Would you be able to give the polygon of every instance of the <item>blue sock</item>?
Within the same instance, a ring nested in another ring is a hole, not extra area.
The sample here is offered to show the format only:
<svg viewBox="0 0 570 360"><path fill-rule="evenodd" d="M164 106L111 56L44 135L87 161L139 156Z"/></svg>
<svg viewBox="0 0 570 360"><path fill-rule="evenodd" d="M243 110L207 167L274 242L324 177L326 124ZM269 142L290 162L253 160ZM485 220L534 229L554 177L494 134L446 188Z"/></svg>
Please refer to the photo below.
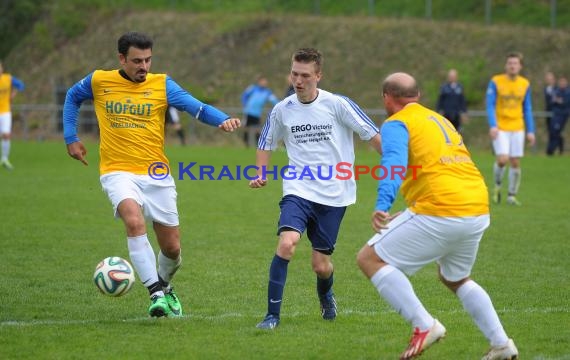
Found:
<svg viewBox="0 0 570 360"><path fill-rule="evenodd" d="M333 276L334 273L331 273L330 277L327 279L323 279L318 276L317 277L317 291L319 298L324 298L331 289L334 281Z"/></svg>
<svg viewBox="0 0 570 360"><path fill-rule="evenodd" d="M287 275L287 268L289 260L284 259L275 254L271 264L269 274L268 297L268 314L279 316L282 302L282 298Z"/></svg>

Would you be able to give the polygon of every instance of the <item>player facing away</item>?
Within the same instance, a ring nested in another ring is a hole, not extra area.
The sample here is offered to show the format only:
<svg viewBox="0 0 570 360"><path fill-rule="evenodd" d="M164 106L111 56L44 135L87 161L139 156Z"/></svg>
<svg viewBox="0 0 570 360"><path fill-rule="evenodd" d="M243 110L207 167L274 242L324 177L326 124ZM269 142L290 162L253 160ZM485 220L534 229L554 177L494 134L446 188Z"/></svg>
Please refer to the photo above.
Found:
<svg viewBox="0 0 570 360"><path fill-rule="evenodd" d="M11 133L12 123L11 102L18 92L24 90L24 83L16 77L4 72L2 63L0 60L0 125L1 147L1 155L0 162L2 166L8 170L12 170L13 166L9 160L9 157L11 145Z"/></svg>
<svg viewBox="0 0 570 360"><path fill-rule="evenodd" d="M177 195L174 180L168 172L168 160L164 154L165 114L169 105L184 111L203 122L230 133L240 126L240 119L233 118L213 107L202 103L194 98L167 75L150 73L153 42L148 35L137 32L128 32L118 39L118 57L122 69L109 71L97 70L69 88L64 106L63 118L64 136L69 155L87 165L86 157L87 151L77 135L78 112L82 102L89 99L93 100L100 131L100 181L113 206L116 217L120 217L125 225L129 255L140 279L148 290L151 302L148 312L151 317L182 316L182 307L170 283L181 264L179 219L176 201ZM145 219L151 221L159 245L158 262L152 247L148 240Z"/></svg>
<svg viewBox="0 0 570 360"><path fill-rule="evenodd" d="M267 316L256 326L261 329L273 329L279 324L288 264L304 231L312 245L312 267L317 276L316 287L323 319L334 320L337 314L337 306L333 291L333 267L331 256L334 250L341 222L347 206L356 201L356 184L354 179L340 180L329 176L337 163L344 162L353 164L355 159L353 139L353 133L357 133L361 139L369 141L376 150L380 152L380 139L377 128L371 119L350 99L320 89L316 86L322 75L323 56L316 48L304 48L296 51L292 56L291 77L296 93L279 102L271 111L263 128L256 153L256 163L259 177L248 184L253 188L259 188L268 184L263 169L268 167L271 151L276 149L280 139L284 142L288 156L290 169L299 172L309 167L312 175L290 179L292 172L283 177L283 197L279 204L281 211L278 223L278 245L270 266L267 299Z"/></svg>
<svg viewBox="0 0 570 360"><path fill-rule="evenodd" d="M524 153L525 131L529 145L533 146L535 142L534 123L532 112L531 91L529 80L520 75L523 64L523 56L519 53L508 53L505 67L505 73L493 76L488 85L486 97L486 108L490 129L489 133L493 143L493 147L496 158L493 168L495 184L492 195L493 203L501 203L501 187L506 165L510 163L508 178L508 189L507 204L514 205L522 205L516 198L521 180L520 160Z"/></svg>
<svg viewBox="0 0 570 360"><path fill-rule="evenodd" d="M399 359L413 359L446 334L446 328L428 312L414 292L411 283L405 274L411 275L427 264L435 261L439 264L439 279L458 296L464 307L491 344L491 349L483 359L516 359L518 352L512 340L507 337L491 301L485 290L469 277L476 258L479 242L490 222L487 190L483 178L473 162L461 136L449 121L439 114L418 104L419 90L414 77L404 73L393 73L384 80L382 93L386 110L389 116L381 128L382 154L381 164L387 168L395 166L416 166L420 169L412 176L388 178L380 181L375 209L372 215L372 227L377 233L363 246L357 257L358 266L370 280L379 293L414 329L409 345L401 355ZM409 207L403 213L391 214L390 210L399 189Z"/></svg>

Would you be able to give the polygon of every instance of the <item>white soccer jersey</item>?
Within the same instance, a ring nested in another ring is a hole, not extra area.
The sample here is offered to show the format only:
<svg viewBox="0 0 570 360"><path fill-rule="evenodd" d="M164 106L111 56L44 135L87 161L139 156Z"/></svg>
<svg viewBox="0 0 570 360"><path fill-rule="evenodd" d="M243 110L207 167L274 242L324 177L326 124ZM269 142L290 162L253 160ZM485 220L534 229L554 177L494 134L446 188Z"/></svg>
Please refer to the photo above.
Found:
<svg viewBox="0 0 570 360"><path fill-rule="evenodd" d="M347 178L346 173L338 173L337 168L341 162L349 165L340 164L343 169L349 169L353 174L354 154L353 132L357 133L362 140L369 140L379 132L377 126L357 105L348 98L319 89L317 98L313 102L306 104L300 102L295 94L284 99L273 108L262 130L258 146L262 150L276 150L279 140L283 140L289 157L289 167L286 173L279 172L278 176L283 178L283 196L293 194L314 202L330 206L346 206L356 202L356 183L353 176L346 180L342 180L336 177ZM270 173L266 178L274 178Z"/></svg>

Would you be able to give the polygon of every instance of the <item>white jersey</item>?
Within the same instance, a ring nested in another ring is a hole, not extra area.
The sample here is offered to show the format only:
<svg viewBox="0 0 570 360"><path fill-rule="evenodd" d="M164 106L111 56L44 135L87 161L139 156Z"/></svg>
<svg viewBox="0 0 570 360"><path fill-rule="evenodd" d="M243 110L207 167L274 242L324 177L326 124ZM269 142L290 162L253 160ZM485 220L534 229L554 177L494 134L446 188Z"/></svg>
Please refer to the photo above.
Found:
<svg viewBox="0 0 570 360"><path fill-rule="evenodd" d="M339 165L353 173L354 153L353 132L357 133L362 140L369 140L379 133L377 126L358 106L348 98L319 89L317 98L313 102L306 104L300 102L295 94L284 99L274 107L269 115L261 133L258 148L262 150L276 150L279 140L283 140L289 157L289 166L286 173L282 171L277 175L283 178L283 196L291 194L321 204L338 207L353 204L356 200L356 183L353 175L345 180L347 174L338 174L337 169Z"/></svg>

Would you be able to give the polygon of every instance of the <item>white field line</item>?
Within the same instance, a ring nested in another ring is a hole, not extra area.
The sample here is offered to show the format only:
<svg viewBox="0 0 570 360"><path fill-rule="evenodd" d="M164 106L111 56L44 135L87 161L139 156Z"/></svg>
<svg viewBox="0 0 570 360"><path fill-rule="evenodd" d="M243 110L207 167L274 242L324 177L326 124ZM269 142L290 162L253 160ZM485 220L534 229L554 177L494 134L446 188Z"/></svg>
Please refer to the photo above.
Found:
<svg viewBox="0 0 570 360"><path fill-rule="evenodd" d="M153 321L159 321L159 319L155 319L148 317L139 317L127 319L88 319L78 320L68 319L54 320L50 319L38 320L10 320L0 322L0 327L4 328L11 327L46 326L56 325L59 326L81 325L101 323L114 322L122 323ZM262 313L250 314L235 312L230 313L206 314L193 313L185 315L180 319L175 320L193 319L214 321L223 319L234 318L257 318L263 315ZM522 314L529 313L570 313L570 307L549 307L547 308L504 309L497 309L497 313L518 313ZM377 316L393 312L394 311L364 311L349 309L339 310L339 315L350 316ZM465 311L461 309L452 310L437 311L433 313L455 314ZM309 313L299 312L296 312L285 315L290 318L293 317L309 316Z"/></svg>

